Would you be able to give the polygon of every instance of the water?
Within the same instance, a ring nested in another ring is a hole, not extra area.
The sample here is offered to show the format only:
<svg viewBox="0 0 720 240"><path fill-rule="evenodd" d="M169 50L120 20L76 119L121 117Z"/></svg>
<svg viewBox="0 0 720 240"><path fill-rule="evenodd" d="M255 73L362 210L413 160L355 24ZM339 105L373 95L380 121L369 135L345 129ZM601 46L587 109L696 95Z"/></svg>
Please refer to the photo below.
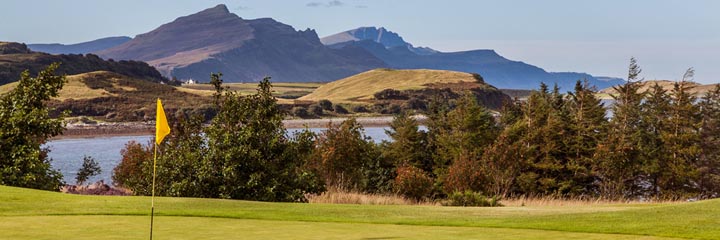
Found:
<svg viewBox="0 0 720 240"><path fill-rule="evenodd" d="M46 144L51 150L49 157L53 159L53 168L58 169L63 175L65 183L74 184L77 171L82 165L84 156L91 156L99 163L102 173L91 178L87 182L92 183L103 179L106 183L112 182L111 176L113 168L118 164L121 159L120 151L128 141L135 141L142 144L148 144L152 137L151 135L144 135L142 136L125 136L103 137L84 138L74 139L62 139L50 141ZM391 140L385 133L386 127L366 127L365 134L370 137L376 142L380 142L384 140ZM327 128L310 128L312 132L319 133ZM297 128L288 129L290 135L303 129Z"/></svg>

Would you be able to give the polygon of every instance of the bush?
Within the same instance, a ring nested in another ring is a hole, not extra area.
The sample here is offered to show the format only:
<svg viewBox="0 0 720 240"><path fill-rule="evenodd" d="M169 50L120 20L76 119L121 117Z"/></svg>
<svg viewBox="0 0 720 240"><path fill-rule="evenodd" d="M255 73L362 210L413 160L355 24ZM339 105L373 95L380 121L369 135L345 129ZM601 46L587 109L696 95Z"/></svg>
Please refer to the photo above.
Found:
<svg viewBox="0 0 720 240"><path fill-rule="evenodd" d="M308 109L309 113L316 116L322 116L323 114L323 109L320 105L316 104L312 105L310 105Z"/></svg>
<svg viewBox="0 0 720 240"><path fill-rule="evenodd" d="M120 163L114 168L112 177L114 185L124 187L131 189L135 195L151 195L151 184L152 176L146 173L151 173L152 169L153 153L152 142L148 143L147 147L134 141L129 141L121 151L121 155L122 157Z"/></svg>
<svg viewBox="0 0 720 240"><path fill-rule="evenodd" d="M338 104L334 105L334 111L339 114L347 114L349 113L347 109L340 105L336 105Z"/></svg>
<svg viewBox="0 0 720 240"><path fill-rule="evenodd" d="M402 112L402 108L398 105L396 104L391 104L387 106L380 111L381 114L398 114Z"/></svg>
<svg viewBox="0 0 720 240"><path fill-rule="evenodd" d="M465 154L463 154L454 161L449 168L444 180L443 187L446 193L450 194L451 193L461 191L481 191L483 186L484 178L482 174L481 166L479 161L470 158Z"/></svg>
<svg viewBox="0 0 720 240"><path fill-rule="evenodd" d="M85 183L90 177L95 176L101 173L101 169L97 161L93 158L89 156L84 156L83 161L82 167L79 169L76 177L77 185L81 185Z"/></svg>
<svg viewBox="0 0 720 240"><path fill-rule="evenodd" d="M386 89L381 91L374 94L374 98L377 100L404 100L408 98L408 96L400 91L392 89Z"/></svg>
<svg viewBox="0 0 720 240"><path fill-rule="evenodd" d="M302 118L307 118L311 116L311 115L307 108L301 106L297 106L292 108L291 111L293 115L294 116Z"/></svg>
<svg viewBox="0 0 720 240"><path fill-rule="evenodd" d="M403 108L407 109L420 110L427 110L427 105L424 100L414 97L410 99L403 104Z"/></svg>
<svg viewBox="0 0 720 240"><path fill-rule="evenodd" d="M502 206L498 197L486 197L480 193L467 190L468 191L460 191L454 192L448 196L447 201L443 202L443 206L462 206L491 207L495 207Z"/></svg>
<svg viewBox="0 0 720 240"><path fill-rule="evenodd" d="M333 106L332 102L326 99L322 99L324 100L320 100L318 103L319 106L322 107L323 110L329 111L333 111Z"/></svg>
<svg viewBox="0 0 720 240"><path fill-rule="evenodd" d="M432 192L434 180L426 174L423 170L411 165L406 165L398 167L394 186L397 193L417 201L421 200L426 197Z"/></svg>
<svg viewBox="0 0 720 240"><path fill-rule="evenodd" d="M370 111L364 106L360 105L359 105L357 106L353 106L351 110L356 113L365 113Z"/></svg>

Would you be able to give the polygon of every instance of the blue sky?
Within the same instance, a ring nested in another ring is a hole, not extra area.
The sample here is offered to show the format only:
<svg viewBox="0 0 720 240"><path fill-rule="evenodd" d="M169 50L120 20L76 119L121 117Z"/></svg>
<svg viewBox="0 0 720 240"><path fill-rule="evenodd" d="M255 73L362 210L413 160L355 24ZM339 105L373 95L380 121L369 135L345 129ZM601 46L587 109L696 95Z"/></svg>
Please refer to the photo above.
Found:
<svg viewBox="0 0 720 240"><path fill-rule="evenodd" d="M443 51L455 51L477 49L493 49L509 59L527 62L550 71L578 71L600 76L626 77L628 58L635 56L644 70L642 75L647 79L679 79L688 67L695 67L696 73L695 80L702 83L720 82L720 1L708 0L616 0L594 1L562 0L455 0L297 0L293 1L273 0L232 0L224 1L202 0L135 0L113 1L81 0L4 0L0 9L0 41L14 41L32 43L74 43L110 36L132 36L149 31L180 16L187 15L223 3L233 12L245 19L270 17L299 29L313 28L322 36L362 26L381 26L398 33L416 46L426 46Z"/></svg>

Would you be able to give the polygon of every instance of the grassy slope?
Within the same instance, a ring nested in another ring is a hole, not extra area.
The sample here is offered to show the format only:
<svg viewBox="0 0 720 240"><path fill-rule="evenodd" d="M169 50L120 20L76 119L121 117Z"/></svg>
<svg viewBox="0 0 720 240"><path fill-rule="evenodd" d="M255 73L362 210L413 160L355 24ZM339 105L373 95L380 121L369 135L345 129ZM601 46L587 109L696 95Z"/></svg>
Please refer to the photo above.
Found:
<svg viewBox="0 0 720 240"><path fill-rule="evenodd" d="M323 85L312 93L300 98L300 100L318 101L323 99L327 99L333 102L352 102L357 99L372 99L374 93L387 89L403 90L420 89L425 88L425 84L442 83L477 82L471 74L459 72L439 70L403 70L381 69L375 69Z"/></svg>
<svg viewBox="0 0 720 240"><path fill-rule="evenodd" d="M468 208L425 206L377 206L276 203L207 199L173 198L157 198L156 202L157 228L159 236L190 238L247 236L251 238L293 238L297 239L399 237L415 239L462 238L495 239L492 237L520 239L535 238L555 239L560 238L637 238L641 236L720 239L720 200L678 204L654 204L592 205L577 207L526 207ZM109 239L125 236L144 236L138 232L146 233L149 197L114 197L70 195L0 186L0 238L6 237L22 239L65 238L71 237L79 239L77 233L87 238L99 237ZM87 233L78 232L77 226L89 226Z"/></svg>

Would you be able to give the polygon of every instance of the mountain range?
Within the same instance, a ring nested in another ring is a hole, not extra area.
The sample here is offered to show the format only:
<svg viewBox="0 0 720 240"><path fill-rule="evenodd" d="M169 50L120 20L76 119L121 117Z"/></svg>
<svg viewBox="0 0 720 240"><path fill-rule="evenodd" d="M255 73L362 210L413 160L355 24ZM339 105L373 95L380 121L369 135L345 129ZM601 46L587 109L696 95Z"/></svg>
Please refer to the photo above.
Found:
<svg viewBox="0 0 720 240"><path fill-rule="evenodd" d="M228 11L227 7L222 4L194 14L178 18L147 33L108 44L106 48L91 51L106 59L145 61L159 70L164 76L182 79L193 79L206 82L211 72L222 72L226 82L254 82L270 75L276 82L324 82L333 81L376 68L417 69L432 69L479 73L485 81L499 88L528 89L537 88L541 82L558 84L563 90L571 90L576 80L586 79L601 89L623 82L620 78L595 77L587 73L564 72L554 73L526 63L507 59L492 50L475 50L456 52L442 52L426 47L417 47L406 41L398 34L384 28L364 27L346 31L322 38L312 29L298 31L286 24L278 22L270 18L244 19ZM39 50L41 46L30 44L31 48Z"/></svg>
<svg viewBox="0 0 720 240"><path fill-rule="evenodd" d="M133 38L122 36L120 37L111 37L94 40L92 41L74 44L56 44L58 43L50 44L28 44L27 47L33 51L39 52L43 52L53 54L85 54L103 50L119 45L131 40Z"/></svg>

